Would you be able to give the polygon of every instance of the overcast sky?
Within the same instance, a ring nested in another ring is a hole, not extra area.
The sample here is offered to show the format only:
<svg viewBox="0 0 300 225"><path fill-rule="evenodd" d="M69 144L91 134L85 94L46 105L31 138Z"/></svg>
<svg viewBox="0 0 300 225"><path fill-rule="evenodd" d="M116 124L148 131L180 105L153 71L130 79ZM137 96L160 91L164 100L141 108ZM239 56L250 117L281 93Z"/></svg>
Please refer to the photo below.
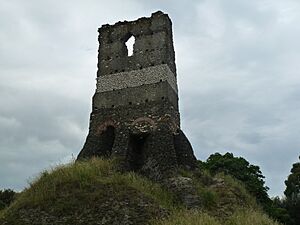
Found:
<svg viewBox="0 0 300 225"><path fill-rule="evenodd" d="M91 107L91 98L95 90L95 81L97 65L97 28L106 23L112 24L121 20L133 20L143 16L149 17L153 11L161 10L169 14L173 22L173 30L180 96L180 106L182 126L193 146L197 159L206 160L211 153L231 151L236 156L242 156L252 164L260 166L270 190L269 195L282 195L284 188L284 181L288 175L293 162L298 160L300 145L300 13L300 2L296 0L194 0L185 1L157 0L111 0L107 1L95 0L76 1L72 0L0 0L0 188L9 188L21 190L44 169L67 161L77 156L83 145L87 134Z"/></svg>

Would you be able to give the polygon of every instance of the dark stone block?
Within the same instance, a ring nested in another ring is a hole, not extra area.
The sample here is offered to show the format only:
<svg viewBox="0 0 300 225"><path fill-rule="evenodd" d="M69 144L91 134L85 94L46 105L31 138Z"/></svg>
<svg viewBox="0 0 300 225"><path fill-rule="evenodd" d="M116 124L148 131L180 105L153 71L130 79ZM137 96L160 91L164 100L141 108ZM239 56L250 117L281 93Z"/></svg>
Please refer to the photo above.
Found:
<svg viewBox="0 0 300 225"><path fill-rule="evenodd" d="M189 141L181 129L179 132L179 134L175 135L174 136L174 143L177 159L178 165L181 166L186 169L192 169L196 168L196 158L194 155L192 147Z"/></svg>

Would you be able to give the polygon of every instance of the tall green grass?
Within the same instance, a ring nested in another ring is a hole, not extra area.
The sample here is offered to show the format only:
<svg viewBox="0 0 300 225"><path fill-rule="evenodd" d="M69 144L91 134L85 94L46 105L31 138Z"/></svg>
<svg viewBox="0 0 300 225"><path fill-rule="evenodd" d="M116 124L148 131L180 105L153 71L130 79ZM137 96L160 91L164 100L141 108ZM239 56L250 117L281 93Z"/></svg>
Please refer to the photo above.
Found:
<svg viewBox="0 0 300 225"><path fill-rule="evenodd" d="M202 212L203 211L191 210L180 210L172 213L171 216L166 219L158 221L154 221L150 224L152 225L221 225L217 220L206 213Z"/></svg>
<svg viewBox="0 0 300 225"><path fill-rule="evenodd" d="M122 181L127 185L136 189L143 193L145 195L152 198L153 199L164 207L168 209L175 209L183 207L175 203L175 199L174 195L165 189L160 185L149 180L141 176L136 174L137 173L130 172L122 176Z"/></svg>
<svg viewBox="0 0 300 225"><path fill-rule="evenodd" d="M30 183L29 187L24 190L17 200L15 204L25 204L38 205L42 203L51 199L55 199L62 190L62 188L74 188L84 190L87 185L93 184L100 180L103 182L107 182L110 177L114 174L114 166L115 164L113 160L105 160L93 158L88 162L73 162L65 165L61 165L54 168L49 171L45 171L40 174L34 181Z"/></svg>
<svg viewBox="0 0 300 225"><path fill-rule="evenodd" d="M219 218L214 217L205 212L198 210L182 210L173 212L168 218L161 220L157 221L153 221L151 225L280 225L280 224L272 220L267 216L259 211L256 211L252 209L238 209L234 214L225 221L220 221Z"/></svg>
<svg viewBox="0 0 300 225"><path fill-rule="evenodd" d="M267 216L267 215L262 213L261 211L257 211L253 209L242 209L238 210L227 220L226 225L281 225L275 221L274 221Z"/></svg>
<svg viewBox="0 0 300 225"><path fill-rule="evenodd" d="M98 190L97 187L104 187L110 187L114 190L120 191L124 190L127 195L126 189L131 188L148 197L162 207L168 210L169 216L162 220L153 220L151 225L258 225L280 225L273 221L260 211L253 197L249 195L242 185L231 177L220 174L216 178L223 179L226 184L223 188L219 189L213 187L213 178L208 174L199 178L188 171L181 175L188 176L192 178L197 188L203 202L203 208L198 210L188 210L183 207L170 192L166 190L159 184L152 182L146 178L131 172L124 173L118 172L115 159L107 160L99 158L94 158L85 162L73 162L69 164L59 166L48 171L43 172L21 193L13 204L8 208L0 212L0 219L7 216L13 221L14 215L17 215L19 209L26 209L26 207L44 207L46 210L50 208L63 212L70 212L69 206L77 206L94 198L98 198L106 190ZM223 213L222 210L229 210L234 211L223 218L217 216ZM72 201L72 204L66 204L63 200ZM214 212L220 210L220 214ZM231 206L226 208L226 204ZM135 196L127 196L132 198Z"/></svg>
<svg viewBox="0 0 300 225"><path fill-rule="evenodd" d="M78 191L87 192L89 188L95 186L99 183L104 184L115 184L124 185L124 188L131 187L141 192L145 195L151 198L164 207L169 208L174 207L172 194L164 189L158 184L152 182L145 178L134 173L121 173L117 171L115 160L110 160L98 158L94 158L85 162L73 162L66 165L61 165L49 171L42 172L20 195L12 205L12 207L20 207L26 205L40 205L53 201L64 191L68 192L67 188L71 192L75 189Z"/></svg>

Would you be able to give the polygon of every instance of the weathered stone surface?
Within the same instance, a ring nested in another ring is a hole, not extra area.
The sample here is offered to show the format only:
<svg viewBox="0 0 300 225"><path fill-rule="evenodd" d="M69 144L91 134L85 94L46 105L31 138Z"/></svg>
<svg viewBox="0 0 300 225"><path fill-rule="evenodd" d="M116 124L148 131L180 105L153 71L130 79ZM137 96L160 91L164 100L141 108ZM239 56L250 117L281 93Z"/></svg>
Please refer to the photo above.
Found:
<svg viewBox="0 0 300 225"><path fill-rule="evenodd" d="M149 18L143 18L130 22L119 22L114 25L103 25L99 30L99 46L97 81L97 88L93 100L93 110L91 114L89 132L83 148L77 159L89 158L93 156L109 157L114 156L120 159L120 163L124 169L139 172L154 180L162 181L167 177L172 177L180 166L190 170L196 166L196 160L190 143L180 128L180 118L178 108L178 101L175 58L173 43L171 21L166 13L156 12ZM131 36L135 37L132 56L128 56L125 43Z"/></svg>
<svg viewBox="0 0 300 225"><path fill-rule="evenodd" d="M135 21L127 22L128 21L119 22L114 25L103 25L99 30L99 38L100 48L99 46L98 76L103 76L120 72L136 70L157 65L167 64L176 76L175 56L172 39L172 34L171 21L167 14L161 12L157 12L152 14L151 18L141 18ZM129 57L127 55L128 51L124 43L132 36L135 36L135 41L133 55Z"/></svg>
<svg viewBox="0 0 300 225"><path fill-rule="evenodd" d="M183 167L183 168L188 170L196 167L196 159L193 153L193 150L191 145L189 141L181 129L178 134L174 136L174 144L177 157L177 161L179 166Z"/></svg>
<svg viewBox="0 0 300 225"><path fill-rule="evenodd" d="M93 107L98 109L105 108L115 108L121 106L139 105L143 105L150 102L160 102L166 99L178 110L178 97L176 93L166 81L162 81L162 82L150 84L145 84L141 86L135 87L131 87L125 88L118 90L103 92L100 93L96 92L93 99Z"/></svg>
<svg viewBox="0 0 300 225"><path fill-rule="evenodd" d="M176 195L183 204L188 208L200 208L201 206L201 201L200 197L197 193L196 188L193 182L192 178L187 177L177 176L178 177L173 177L169 179L165 182L165 186L174 193L176 194Z"/></svg>

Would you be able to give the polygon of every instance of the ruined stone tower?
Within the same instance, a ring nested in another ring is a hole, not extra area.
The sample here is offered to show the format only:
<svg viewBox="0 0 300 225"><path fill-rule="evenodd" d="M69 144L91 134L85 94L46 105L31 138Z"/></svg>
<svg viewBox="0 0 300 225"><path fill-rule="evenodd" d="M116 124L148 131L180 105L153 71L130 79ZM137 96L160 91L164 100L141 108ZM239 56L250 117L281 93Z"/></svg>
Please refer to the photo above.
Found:
<svg viewBox="0 0 300 225"><path fill-rule="evenodd" d="M101 156L106 157L115 156L121 159L125 167L130 170L138 171L154 179L159 179L175 171L179 167L194 168L196 161L191 145L180 128L180 118L178 108L178 92L176 74L175 57L172 38L172 25L168 15L161 12L152 13L151 18L143 18L130 22L119 22L113 25L103 25L99 30L99 47L97 81L96 92L93 97L93 105L90 120L89 133L83 148L77 159L89 158L93 156ZM136 38L133 47L133 54L129 56L126 43L130 37Z"/></svg>

